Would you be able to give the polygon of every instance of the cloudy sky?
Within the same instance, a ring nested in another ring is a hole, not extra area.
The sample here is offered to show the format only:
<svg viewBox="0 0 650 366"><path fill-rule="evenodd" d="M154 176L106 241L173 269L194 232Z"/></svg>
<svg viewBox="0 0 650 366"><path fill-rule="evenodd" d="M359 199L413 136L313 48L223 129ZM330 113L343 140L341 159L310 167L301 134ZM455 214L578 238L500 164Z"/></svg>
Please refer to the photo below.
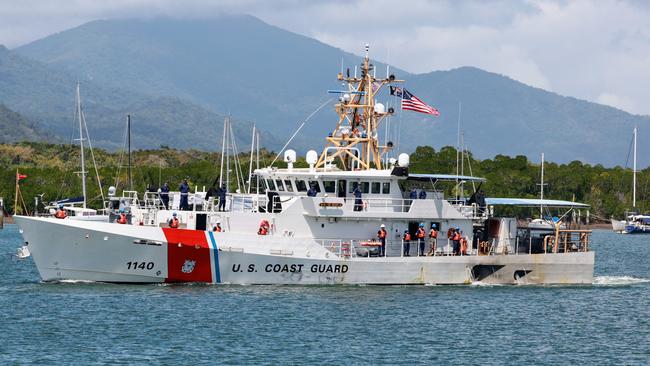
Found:
<svg viewBox="0 0 650 366"><path fill-rule="evenodd" d="M245 13L254 15L273 25L314 38L353 53L361 54L364 42L370 43L373 56L407 70L418 73L469 65L506 75L530 85L563 94L614 106L636 114L650 114L650 1L638 0L551 1L517 0L497 1L434 1L344 0L340 1L288 0L223 0L219 1L197 0L95 0L0 0L0 43L11 48L94 19L130 17L208 17L226 13Z"/></svg>

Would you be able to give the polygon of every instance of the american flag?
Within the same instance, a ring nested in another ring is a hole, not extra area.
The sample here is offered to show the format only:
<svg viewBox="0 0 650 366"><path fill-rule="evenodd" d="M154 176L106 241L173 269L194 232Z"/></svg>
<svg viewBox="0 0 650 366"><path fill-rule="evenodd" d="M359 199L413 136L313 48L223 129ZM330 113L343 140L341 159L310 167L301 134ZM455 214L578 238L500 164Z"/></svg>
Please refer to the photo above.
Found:
<svg viewBox="0 0 650 366"><path fill-rule="evenodd" d="M440 114L438 110L426 104L407 90L397 87L390 87L390 94L395 96L399 96L402 98L401 103L401 108L404 110L409 110L421 113L430 114L435 116L439 116Z"/></svg>

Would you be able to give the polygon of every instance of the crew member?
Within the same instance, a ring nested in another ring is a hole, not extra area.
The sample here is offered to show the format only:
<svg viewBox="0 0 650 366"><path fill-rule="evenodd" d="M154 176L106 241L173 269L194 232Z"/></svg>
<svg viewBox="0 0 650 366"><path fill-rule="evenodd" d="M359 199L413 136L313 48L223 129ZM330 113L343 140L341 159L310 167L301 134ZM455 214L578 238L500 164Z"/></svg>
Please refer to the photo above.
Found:
<svg viewBox="0 0 650 366"><path fill-rule="evenodd" d="M467 255L467 247L468 243L466 237L462 235L463 233L464 232L460 231L460 237L461 235L460 242L460 254L463 255Z"/></svg>
<svg viewBox="0 0 650 366"><path fill-rule="evenodd" d="M223 184L218 190L217 192L219 199L218 211L225 211L226 199L227 189L225 184Z"/></svg>
<svg viewBox="0 0 650 366"><path fill-rule="evenodd" d="M188 198L190 190L190 189L187 178L185 178L179 187L179 190L181 194L180 203L180 210L189 210Z"/></svg>
<svg viewBox="0 0 650 366"><path fill-rule="evenodd" d="M221 229L220 223L221 222L217 221L213 228L213 231L216 232L222 232L222 227Z"/></svg>
<svg viewBox="0 0 650 366"><path fill-rule="evenodd" d="M160 196L164 209L168 209L169 205L169 191L170 191L168 182L165 182L160 191Z"/></svg>
<svg viewBox="0 0 650 366"><path fill-rule="evenodd" d="M452 239L453 245L453 255L459 255L460 253L460 243L461 237L460 232L460 228L457 227L454 231Z"/></svg>
<svg viewBox="0 0 650 366"><path fill-rule="evenodd" d="M429 255L435 255L435 253L437 246L437 237L438 233L434 226L433 225L429 232L429 236L431 249L430 250L428 254Z"/></svg>
<svg viewBox="0 0 650 366"><path fill-rule="evenodd" d="M171 219L168 222L169 227L172 228L179 228L180 222L177 216L177 214L178 213L174 212Z"/></svg>
<svg viewBox="0 0 650 366"><path fill-rule="evenodd" d="M411 236L409 231L407 230L404 231L403 240L403 255L406 256L410 256L410 246Z"/></svg>
<svg viewBox="0 0 650 366"><path fill-rule="evenodd" d="M124 210L120 210L119 213L119 215L117 221L118 224L127 224L128 222L127 217Z"/></svg>
<svg viewBox="0 0 650 366"><path fill-rule="evenodd" d="M419 254L420 256L424 256L425 242L425 238L426 234L424 228L424 224L420 223L418 228L416 232L416 236L418 240L419 246Z"/></svg>
<svg viewBox="0 0 650 366"><path fill-rule="evenodd" d="M308 191L307 192L307 196L310 197L316 197L317 195L317 191L315 187L315 183L310 183L310 187Z"/></svg>
<svg viewBox="0 0 650 366"><path fill-rule="evenodd" d="M55 217L59 219L65 219L67 216L67 214L65 210L64 211L64 206L61 204L60 204L57 209L56 214L55 212Z"/></svg>
<svg viewBox="0 0 650 366"><path fill-rule="evenodd" d="M381 245L379 248L379 255L384 257L385 253L385 249L387 233L386 229L384 224L381 224L380 227L379 231L377 233L377 237Z"/></svg>
<svg viewBox="0 0 650 366"><path fill-rule="evenodd" d="M354 188L353 192L355 199L354 207L354 211L363 211L362 192L360 188L359 189L359 184L355 182L354 184Z"/></svg>
<svg viewBox="0 0 650 366"><path fill-rule="evenodd" d="M409 200L410 198L409 205L412 204L413 200L417 199L417 192L416 188L412 188L409 194Z"/></svg>
<svg viewBox="0 0 650 366"><path fill-rule="evenodd" d="M258 235L268 235L269 230L270 226L267 220L262 220L260 223L260 225L258 231Z"/></svg>
<svg viewBox="0 0 650 366"><path fill-rule="evenodd" d="M419 199L426 199L427 195L426 191L423 189L421 189L418 196Z"/></svg>

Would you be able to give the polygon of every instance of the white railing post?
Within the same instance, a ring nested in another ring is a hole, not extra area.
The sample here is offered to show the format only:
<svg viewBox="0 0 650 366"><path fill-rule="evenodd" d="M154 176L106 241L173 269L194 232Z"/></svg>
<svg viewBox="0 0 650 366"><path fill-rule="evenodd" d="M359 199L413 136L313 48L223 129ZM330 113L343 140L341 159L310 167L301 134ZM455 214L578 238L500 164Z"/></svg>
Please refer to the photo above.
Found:
<svg viewBox="0 0 650 366"><path fill-rule="evenodd" d="M515 255L519 254L518 253L518 248L519 236L517 236L516 239L515 246L516 244L515 251Z"/></svg>

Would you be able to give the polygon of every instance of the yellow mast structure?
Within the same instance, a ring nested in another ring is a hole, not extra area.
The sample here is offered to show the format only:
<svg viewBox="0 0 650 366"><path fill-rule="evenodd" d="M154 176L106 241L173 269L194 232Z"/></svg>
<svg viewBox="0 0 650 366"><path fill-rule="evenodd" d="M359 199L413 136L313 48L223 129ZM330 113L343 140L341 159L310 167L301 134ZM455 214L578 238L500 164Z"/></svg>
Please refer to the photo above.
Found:
<svg viewBox="0 0 650 366"><path fill-rule="evenodd" d="M369 45L365 46L365 57L361 66L361 73L360 77L348 75L338 74L338 80L347 85L347 92L342 95L335 107L339 118L336 126L332 133L326 138L327 143L316 164L316 169L332 163L337 159L340 161L344 170L352 169L367 170L373 168L382 169L382 163L381 156L393 147L390 142L385 146L380 146L378 138L379 127L384 118L395 112L392 108L385 110L382 105L376 103L375 97L384 86L397 82L403 82L403 80L396 80L394 74L382 79L375 78L375 67L370 62L368 54Z"/></svg>

